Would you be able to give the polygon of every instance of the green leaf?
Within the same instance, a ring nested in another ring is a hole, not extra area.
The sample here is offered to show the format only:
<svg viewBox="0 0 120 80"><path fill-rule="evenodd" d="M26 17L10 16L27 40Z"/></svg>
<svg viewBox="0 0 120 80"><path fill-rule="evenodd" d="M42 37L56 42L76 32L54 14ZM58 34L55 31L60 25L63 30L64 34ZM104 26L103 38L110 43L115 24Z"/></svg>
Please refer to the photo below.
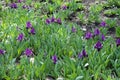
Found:
<svg viewBox="0 0 120 80"><path fill-rule="evenodd" d="M119 37L120 37L120 27L116 27L116 36Z"/></svg>
<svg viewBox="0 0 120 80"><path fill-rule="evenodd" d="M100 72L101 77L105 80L107 80L107 78L105 74L101 73Z"/></svg>
<svg viewBox="0 0 120 80"><path fill-rule="evenodd" d="M83 79L83 76L79 76L74 80L79 80Z"/></svg>

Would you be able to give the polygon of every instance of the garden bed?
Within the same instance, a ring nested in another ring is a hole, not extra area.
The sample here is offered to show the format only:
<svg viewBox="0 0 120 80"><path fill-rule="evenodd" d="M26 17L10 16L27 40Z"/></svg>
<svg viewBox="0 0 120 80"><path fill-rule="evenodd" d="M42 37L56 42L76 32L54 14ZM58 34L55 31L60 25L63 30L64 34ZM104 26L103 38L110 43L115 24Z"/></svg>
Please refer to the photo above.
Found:
<svg viewBox="0 0 120 80"><path fill-rule="evenodd" d="M115 80L120 79L120 63L119 65L120 59L120 19L120 0L98 0L100 1L92 0L10 0L4 0L0 2L0 80L58 80Z"/></svg>

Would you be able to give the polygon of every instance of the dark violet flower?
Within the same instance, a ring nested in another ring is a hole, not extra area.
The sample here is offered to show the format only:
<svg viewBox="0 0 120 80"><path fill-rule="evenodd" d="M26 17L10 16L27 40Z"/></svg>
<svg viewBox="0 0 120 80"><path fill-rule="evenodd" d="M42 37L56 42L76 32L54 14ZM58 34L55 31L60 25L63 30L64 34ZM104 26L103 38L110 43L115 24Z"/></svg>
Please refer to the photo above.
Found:
<svg viewBox="0 0 120 80"><path fill-rule="evenodd" d="M78 56L78 58L83 58L83 54L81 53L79 53Z"/></svg>
<svg viewBox="0 0 120 80"><path fill-rule="evenodd" d="M50 24L51 22L52 21L48 18L47 20L46 18L46 24Z"/></svg>
<svg viewBox="0 0 120 80"><path fill-rule="evenodd" d="M27 29L32 27L32 25L30 21L29 20L26 24L26 27Z"/></svg>
<svg viewBox="0 0 120 80"><path fill-rule="evenodd" d="M63 8L61 9L66 10L67 8L67 6L65 5L61 7Z"/></svg>
<svg viewBox="0 0 120 80"><path fill-rule="evenodd" d="M104 27L105 25L106 27L106 22L102 21L100 24L100 26Z"/></svg>
<svg viewBox="0 0 120 80"><path fill-rule="evenodd" d="M20 33L17 38L18 41L22 41L24 37L23 33Z"/></svg>
<svg viewBox="0 0 120 80"><path fill-rule="evenodd" d="M23 5L22 8L25 9L28 7L25 5Z"/></svg>
<svg viewBox="0 0 120 80"><path fill-rule="evenodd" d="M28 9L29 11L30 7L31 6L26 5L23 5L22 8L24 9Z"/></svg>
<svg viewBox="0 0 120 80"><path fill-rule="evenodd" d="M30 6L26 6L26 9L29 10L30 10L31 7Z"/></svg>
<svg viewBox="0 0 120 80"><path fill-rule="evenodd" d="M87 32L85 35L85 39L89 39L92 38L92 33L91 32Z"/></svg>
<svg viewBox="0 0 120 80"><path fill-rule="evenodd" d="M53 16L51 19L51 22L55 22L55 18Z"/></svg>
<svg viewBox="0 0 120 80"><path fill-rule="evenodd" d="M72 27L72 31L73 33L76 32L76 28Z"/></svg>
<svg viewBox="0 0 120 80"><path fill-rule="evenodd" d="M95 36L100 34L100 30L97 28L94 30L94 34Z"/></svg>
<svg viewBox="0 0 120 80"><path fill-rule="evenodd" d="M0 50L0 54L4 54L6 51L1 49Z"/></svg>
<svg viewBox="0 0 120 80"><path fill-rule="evenodd" d="M88 56L85 50L83 50L82 53L84 57Z"/></svg>
<svg viewBox="0 0 120 80"><path fill-rule="evenodd" d="M78 54L79 59L80 58L87 57L88 56L85 50L82 50L82 52Z"/></svg>
<svg viewBox="0 0 120 80"><path fill-rule="evenodd" d="M52 58L54 64L56 64L57 60L58 60L56 55L53 55Z"/></svg>
<svg viewBox="0 0 120 80"><path fill-rule="evenodd" d="M30 31L31 34L35 34L35 30L33 26Z"/></svg>
<svg viewBox="0 0 120 80"><path fill-rule="evenodd" d="M94 48L95 48L99 51L100 51L102 47L102 43L99 41L95 44Z"/></svg>
<svg viewBox="0 0 120 80"><path fill-rule="evenodd" d="M24 52L26 56L31 56L33 53L31 49L27 48Z"/></svg>
<svg viewBox="0 0 120 80"><path fill-rule="evenodd" d="M22 1L23 0L18 0L18 3L21 3Z"/></svg>
<svg viewBox="0 0 120 80"><path fill-rule="evenodd" d="M15 3L11 3L10 7L13 8L17 8L17 4Z"/></svg>
<svg viewBox="0 0 120 80"><path fill-rule="evenodd" d="M116 41L116 45L117 47L120 46L120 39L119 37Z"/></svg>
<svg viewBox="0 0 120 80"><path fill-rule="evenodd" d="M58 24L61 24L62 23L60 18L58 18L57 21Z"/></svg>
<svg viewBox="0 0 120 80"><path fill-rule="evenodd" d="M102 34L101 38L103 42L105 40L105 36Z"/></svg>

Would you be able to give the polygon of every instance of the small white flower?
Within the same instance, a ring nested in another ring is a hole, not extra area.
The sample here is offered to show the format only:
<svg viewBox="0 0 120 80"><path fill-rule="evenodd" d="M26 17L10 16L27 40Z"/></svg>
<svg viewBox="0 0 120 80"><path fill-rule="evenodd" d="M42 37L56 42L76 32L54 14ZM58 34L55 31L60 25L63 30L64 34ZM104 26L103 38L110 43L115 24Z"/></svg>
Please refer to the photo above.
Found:
<svg viewBox="0 0 120 80"><path fill-rule="evenodd" d="M58 77L57 80L64 80L64 78L60 77Z"/></svg>
<svg viewBox="0 0 120 80"><path fill-rule="evenodd" d="M89 65L87 62L84 66L84 67L88 67Z"/></svg>
<svg viewBox="0 0 120 80"><path fill-rule="evenodd" d="M30 61L33 65L34 62L34 58L30 58Z"/></svg>

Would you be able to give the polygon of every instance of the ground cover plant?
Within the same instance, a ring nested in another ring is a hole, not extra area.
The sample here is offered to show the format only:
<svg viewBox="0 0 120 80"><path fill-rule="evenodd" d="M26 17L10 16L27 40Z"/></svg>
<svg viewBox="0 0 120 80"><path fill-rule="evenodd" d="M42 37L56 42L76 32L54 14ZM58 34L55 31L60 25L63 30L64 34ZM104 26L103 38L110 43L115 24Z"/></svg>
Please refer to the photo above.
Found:
<svg viewBox="0 0 120 80"><path fill-rule="evenodd" d="M120 78L120 0L1 0L0 3L0 80L119 80Z"/></svg>

